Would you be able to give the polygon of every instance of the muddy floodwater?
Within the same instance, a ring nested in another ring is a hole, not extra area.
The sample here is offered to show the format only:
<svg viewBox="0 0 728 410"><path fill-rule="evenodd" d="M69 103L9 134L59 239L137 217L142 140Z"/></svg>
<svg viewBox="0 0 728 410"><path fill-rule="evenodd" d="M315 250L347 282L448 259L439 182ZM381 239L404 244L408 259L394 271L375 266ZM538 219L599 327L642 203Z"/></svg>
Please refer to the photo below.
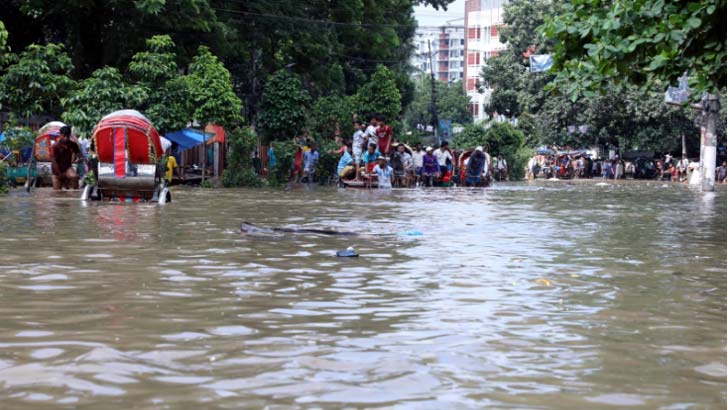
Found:
<svg viewBox="0 0 728 410"><path fill-rule="evenodd" d="M0 200L0 408L18 410L56 408L103 409L331 409L354 408L421 409L724 409L726 405L726 187L708 194L681 186L652 182L603 183L588 181L503 184L486 190L454 189L375 191L296 187L289 191L173 189L174 201L169 205L80 203L79 192L57 194L43 188L30 194L14 191ZM239 226L245 221L265 227L329 228L360 233L355 238L295 233L240 235ZM359 258L336 258L335 253L352 245Z"/></svg>

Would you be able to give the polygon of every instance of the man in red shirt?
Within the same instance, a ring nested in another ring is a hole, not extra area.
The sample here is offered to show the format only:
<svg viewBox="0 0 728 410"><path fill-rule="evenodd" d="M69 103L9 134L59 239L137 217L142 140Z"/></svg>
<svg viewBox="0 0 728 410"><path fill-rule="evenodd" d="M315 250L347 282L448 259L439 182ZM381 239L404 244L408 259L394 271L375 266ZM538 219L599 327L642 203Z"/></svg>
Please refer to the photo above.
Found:
<svg viewBox="0 0 728 410"><path fill-rule="evenodd" d="M385 124L385 117L381 114L377 114L376 119L378 123L378 127L376 131L377 139L377 143L379 151L384 155L390 154L391 145L393 136L393 131L391 127Z"/></svg>

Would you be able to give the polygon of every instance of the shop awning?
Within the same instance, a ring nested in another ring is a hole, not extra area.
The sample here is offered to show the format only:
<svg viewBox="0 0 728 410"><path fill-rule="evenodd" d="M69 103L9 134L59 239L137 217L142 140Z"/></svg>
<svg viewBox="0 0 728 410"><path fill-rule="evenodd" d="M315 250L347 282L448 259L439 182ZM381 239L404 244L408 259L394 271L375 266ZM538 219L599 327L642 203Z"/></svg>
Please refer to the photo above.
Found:
<svg viewBox="0 0 728 410"><path fill-rule="evenodd" d="M185 129L168 133L164 137L178 145L183 150L189 149L203 143L203 141L212 137L212 134L207 133L207 135L201 131L188 128Z"/></svg>

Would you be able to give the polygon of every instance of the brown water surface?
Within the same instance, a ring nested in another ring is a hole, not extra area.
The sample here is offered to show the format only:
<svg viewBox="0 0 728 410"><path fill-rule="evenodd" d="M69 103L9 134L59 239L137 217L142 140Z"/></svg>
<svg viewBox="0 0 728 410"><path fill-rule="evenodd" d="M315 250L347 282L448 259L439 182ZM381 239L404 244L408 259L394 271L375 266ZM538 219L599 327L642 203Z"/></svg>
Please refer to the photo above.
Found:
<svg viewBox="0 0 728 410"><path fill-rule="evenodd" d="M283 190L174 190L174 202L168 205L80 203L77 193L19 192L0 198L0 408L162 409L239 408L550 409L723 409L726 405L726 189L707 195L687 187L657 183L598 184L593 182L506 184L485 190L456 189L375 191L298 188ZM242 236L237 229L243 220L268 227L332 228L362 233L360 237L346 238L299 234ZM351 245L362 255L358 258L335 258L335 251Z"/></svg>

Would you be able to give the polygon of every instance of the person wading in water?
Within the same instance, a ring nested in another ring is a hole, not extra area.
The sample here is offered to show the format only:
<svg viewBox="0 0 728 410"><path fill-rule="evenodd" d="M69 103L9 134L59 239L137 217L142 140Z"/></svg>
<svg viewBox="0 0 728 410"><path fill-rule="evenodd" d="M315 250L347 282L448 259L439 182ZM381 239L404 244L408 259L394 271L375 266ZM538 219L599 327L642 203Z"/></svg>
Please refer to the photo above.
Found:
<svg viewBox="0 0 728 410"><path fill-rule="evenodd" d="M60 130L60 139L53 145L51 153L53 190L58 190L65 188L79 189L79 178L73 166L74 154L77 158L80 154L80 149L78 145L70 139L71 133L71 126L63 126Z"/></svg>

